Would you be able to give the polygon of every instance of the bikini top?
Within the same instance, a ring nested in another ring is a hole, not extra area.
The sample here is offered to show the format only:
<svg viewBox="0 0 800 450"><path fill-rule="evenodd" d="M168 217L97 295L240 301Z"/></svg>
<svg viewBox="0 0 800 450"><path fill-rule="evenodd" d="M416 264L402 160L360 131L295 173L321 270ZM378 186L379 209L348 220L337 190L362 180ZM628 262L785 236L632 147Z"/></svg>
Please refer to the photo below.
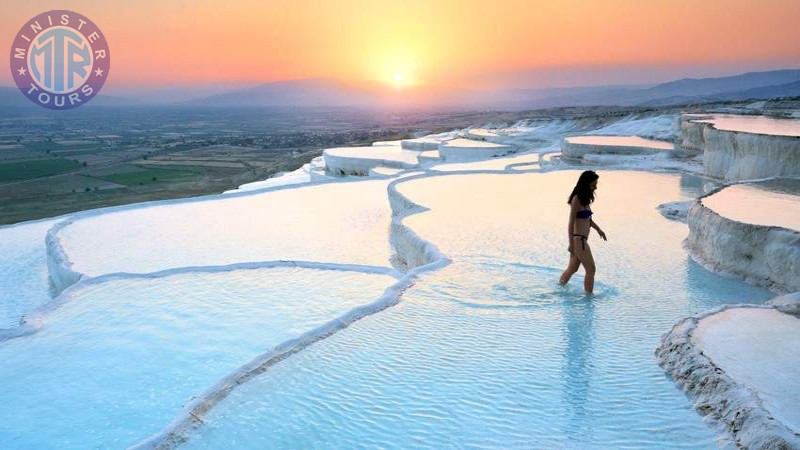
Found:
<svg viewBox="0 0 800 450"><path fill-rule="evenodd" d="M583 210L581 210L577 212L576 217L579 219L590 219L593 213L591 210L587 209Z"/></svg>

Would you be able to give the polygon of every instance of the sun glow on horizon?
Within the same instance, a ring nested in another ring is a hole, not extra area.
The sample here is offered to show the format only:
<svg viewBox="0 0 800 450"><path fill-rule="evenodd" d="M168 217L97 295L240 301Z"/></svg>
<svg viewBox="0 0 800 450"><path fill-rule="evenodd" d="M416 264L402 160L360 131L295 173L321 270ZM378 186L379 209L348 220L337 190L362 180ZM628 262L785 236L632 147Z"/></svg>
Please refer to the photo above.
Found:
<svg viewBox="0 0 800 450"><path fill-rule="evenodd" d="M410 84L408 77L402 72L398 71L392 75L392 85L397 89L402 89Z"/></svg>
<svg viewBox="0 0 800 450"><path fill-rule="evenodd" d="M475 0L385 0L358 0L310 2L268 2L249 0L98 2L94 0L70 0L70 8L85 13L102 28L115 54L115 70L108 87L239 82L256 83L309 78L331 78L401 89L424 87L489 88L659 82L690 75L689 68L704 67L709 75L798 66L800 58L796 44L800 38L800 8L793 7L797 0L763 0L756 5L748 0L713 0L692 3L690 15L684 2L644 2L632 0L583 1L505 0L491 8ZM41 2L16 2L0 14L0 29L15 30L41 10ZM14 82L9 70L0 71L0 85Z"/></svg>
<svg viewBox="0 0 800 450"><path fill-rule="evenodd" d="M387 84L398 90L409 87L415 86L420 83L419 72L425 58L421 58L414 49L408 48L397 48L400 46L392 45L387 43L386 48L382 50L377 48L371 51L366 60L374 61L373 65L373 79L382 83Z"/></svg>

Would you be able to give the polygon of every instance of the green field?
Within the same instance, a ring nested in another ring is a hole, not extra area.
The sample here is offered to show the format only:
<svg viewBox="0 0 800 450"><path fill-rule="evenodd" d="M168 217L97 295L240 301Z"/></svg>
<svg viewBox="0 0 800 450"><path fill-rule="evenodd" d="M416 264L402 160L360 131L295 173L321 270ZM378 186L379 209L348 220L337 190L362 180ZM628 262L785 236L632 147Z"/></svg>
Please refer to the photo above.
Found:
<svg viewBox="0 0 800 450"><path fill-rule="evenodd" d="M80 167L80 163L76 161L65 159L42 159L40 160L33 160L13 162L0 164L0 182L15 181L31 179L54 175L70 171Z"/></svg>
<svg viewBox="0 0 800 450"><path fill-rule="evenodd" d="M37 142L30 142L23 144L23 148L30 151L42 152L53 156L69 158L74 155L98 153L103 150L103 143L91 142L75 144L61 144L50 141L39 141Z"/></svg>
<svg viewBox="0 0 800 450"><path fill-rule="evenodd" d="M163 182L171 182L190 181L196 179L199 175L195 172L186 170L158 169L144 168L137 171L130 171L98 177L95 177L111 182L121 184L128 186L145 185Z"/></svg>

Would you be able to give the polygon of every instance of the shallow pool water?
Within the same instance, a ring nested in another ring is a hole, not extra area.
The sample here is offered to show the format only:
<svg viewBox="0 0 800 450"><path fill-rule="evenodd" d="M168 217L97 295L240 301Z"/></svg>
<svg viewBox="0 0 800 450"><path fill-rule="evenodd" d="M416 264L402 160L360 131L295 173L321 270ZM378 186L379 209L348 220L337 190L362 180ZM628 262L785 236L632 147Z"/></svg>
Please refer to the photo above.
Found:
<svg viewBox="0 0 800 450"><path fill-rule="evenodd" d="M764 116L744 115L732 115L720 114L708 119L695 120L698 123L712 123L716 129L723 130L783 136L791 136L800 137L800 120L776 118Z"/></svg>
<svg viewBox="0 0 800 450"><path fill-rule="evenodd" d="M657 365L653 353L662 334L681 318L722 304L764 301L772 296L768 291L714 275L691 261L680 244L687 235L686 225L664 219L656 210L657 204L697 197L704 182L697 177L620 171L601 171L595 217L610 237L608 243L589 237L598 265L596 294L583 296L579 274L564 288L556 280L567 259L567 197L579 171L541 174L455 175L409 180L398 185L399 192L431 210L406 218L404 222L454 261L448 267L423 275L404 295L401 304L365 318L338 333L271 367L268 371L235 390L203 418L205 424L189 435L189 448L218 448L240 446L279 448L316 447L334 448L367 447L619 448L646 447L707 448L717 446L717 434L693 411L689 401Z"/></svg>
<svg viewBox="0 0 800 450"><path fill-rule="evenodd" d="M800 352L800 318L772 309L733 308L701 320L692 334L692 340L699 349L731 378L757 392L761 405L776 419L796 432L800 430L800 392L797 388L800 371L795 359Z"/></svg>
<svg viewBox="0 0 800 450"><path fill-rule="evenodd" d="M386 192L387 180L366 180L299 187L235 197L223 196L211 200L138 208L98 215L78 220L62 229L58 234L67 255L74 264L72 270L92 276L115 272L148 273L177 267L228 264L283 259L387 266L390 255L388 236L390 213Z"/></svg>
<svg viewBox="0 0 800 450"><path fill-rule="evenodd" d="M51 300L52 292L46 261L45 237L48 229L55 224L58 220L48 220L5 227L0 227L0 330L17 327L21 317L35 308Z"/></svg>
<svg viewBox="0 0 800 450"><path fill-rule="evenodd" d="M492 148L497 147L503 145L495 143L486 141L470 139L466 138L456 138L443 142L442 146L443 145L449 147L465 147L488 148Z"/></svg>
<svg viewBox="0 0 800 450"><path fill-rule="evenodd" d="M494 138L498 137L497 132L489 129L481 128L472 128L467 132L467 136L472 138L481 139L490 138Z"/></svg>
<svg viewBox="0 0 800 450"><path fill-rule="evenodd" d="M569 137L565 139L568 143L589 145L606 146L639 147L650 148L656 150L674 150L674 144L670 142L660 141L633 136L610 136L593 135L589 136L579 136Z"/></svg>
<svg viewBox="0 0 800 450"><path fill-rule="evenodd" d="M778 179L765 182L740 184L727 187L716 193L704 198L702 202L706 206L724 217L745 223L769 226L777 226L800 231L800 179Z"/></svg>
<svg viewBox="0 0 800 450"><path fill-rule="evenodd" d="M527 153L508 157L499 157L486 160L470 162L454 163L444 163L435 165L429 168L432 170L448 172L455 171L478 170L496 170L501 171L505 169L510 165L534 164L539 162L539 153Z"/></svg>
<svg viewBox="0 0 800 450"><path fill-rule="evenodd" d="M70 300L46 316L40 332L0 343L0 405L0 448L125 448L159 431L173 419L184 404L244 364L280 344L328 322L359 306L375 302L395 280L392 276L345 271L277 267L265 269L247 269L219 272L192 272L153 278L124 278L73 288L65 294Z"/></svg>
<svg viewBox="0 0 800 450"><path fill-rule="evenodd" d="M326 149L325 153L333 156L366 160L379 160L395 162L410 166L415 166L418 162L417 157L419 152L411 150L404 150L399 146L385 145L383 146L355 147L346 147Z"/></svg>

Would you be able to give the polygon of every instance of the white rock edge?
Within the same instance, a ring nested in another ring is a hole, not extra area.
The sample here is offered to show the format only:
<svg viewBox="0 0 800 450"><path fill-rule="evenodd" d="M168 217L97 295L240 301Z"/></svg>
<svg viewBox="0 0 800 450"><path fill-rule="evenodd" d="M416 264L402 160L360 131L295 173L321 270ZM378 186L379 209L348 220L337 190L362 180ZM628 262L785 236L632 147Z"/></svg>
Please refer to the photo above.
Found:
<svg viewBox="0 0 800 450"><path fill-rule="evenodd" d="M111 281L125 279L157 279L179 274L196 273L218 273L242 270L262 269L286 267L291 267L321 270L347 271L364 273L388 275L398 279L402 277L402 273L395 269L388 267L352 264L330 263L295 260L270 260L272 261L246 262L215 266L189 266L168 269L151 273L128 273L122 272L105 274L95 277L81 277L79 281L64 289L57 297L22 316L19 326L7 329L0 329L0 343L7 340L33 334L43 329L46 324L47 316L72 299L75 293L89 286L101 284Z"/></svg>
<svg viewBox="0 0 800 450"><path fill-rule="evenodd" d="M203 424L203 418L207 412L221 401L238 386L267 371L270 367L304 348L345 328L357 320L376 313L399 303L402 293L413 284L422 273L439 269L449 264L450 260L440 252L436 246L420 237L403 223L404 218L427 210L399 193L395 188L398 183L422 177L430 176L430 174L420 174L392 181L387 188L392 214L390 233L390 239L396 251L396 262L409 270L377 300L369 304L354 309L336 319L288 341L257 357L222 379L185 405L172 422L160 432L130 447L132 449L170 449L176 447L188 439L188 433Z"/></svg>
<svg viewBox="0 0 800 450"><path fill-rule="evenodd" d="M683 245L694 260L711 271L743 280L749 283L764 287L778 293L794 292L800 290L800 231L774 226L768 226L744 223L724 217L702 204L702 199L716 193L730 185L723 185L696 199L689 210L687 220L689 235Z"/></svg>
<svg viewBox="0 0 800 450"><path fill-rule="evenodd" d="M662 216L668 219L684 223L688 222L687 221L688 212L695 200L688 200L684 201L679 201L669 202L658 205L657 209Z"/></svg>
<svg viewBox="0 0 800 450"><path fill-rule="evenodd" d="M645 146L629 145L614 145L590 143L581 143L569 142L568 139L576 136L569 136L562 139L561 144L562 154L562 158L566 160L580 162L588 155L622 155L626 156L637 155L655 155L660 153L664 153L668 154L673 153L675 149L669 150Z"/></svg>
<svg viewBox="0 0 800 450"><path fill-rule="evenodd" d="M395 249L394 262L398 267L411 268L376 301L356 308L333 320L300 336L280 344L227 376L188 403L171 423L159 433L133 446L132 448L173 448L185 440L185 432L201 424L203 415L227 395L236 386L267 370L270 366L311 344L333 334L359 319L399 303L402 292L414 283L420 274L446 266L451 261L431 243L424 240L402 222L404 217L426 211L425 207L418 205L396 191L397 183L430 176L455 176L467 174L485 174L539 172L573 168L567 167L525 170L512 170L517 164L511 164L503 170L472 170L444 173L429 171L400 178L403 174L414 171L402 171L388 187L389 200L392 208L391 241ZM91 278L72 270L72 264L59 241L58 232L75 220L116 211L252 195L275 190L292 189L320 184L364 181L362 179L338 179L321 180L298 184L275 186L237 193L215 194L185 199L176 199L138 203L90 210L62 216L63 220L47 232L48 269L60 280L59 290L63 291L57 298L26 316L19 329L12 331L19 335L29 334L42 328L46 315L68 300L74 290L85 284L93 284L125 277L138 277L149 278L187 272L202 271L208 272L267 267L304 267L316 269L351 270L400 276L396 270L386 267L364 266L304 261L272 261L234 264L226 266L184 267L148 274L113 273ZM637 167L632 170L675 172L675 168ZM620 170L631 170L624 166Z"/></svg>
<svg viewBox="0 0 800 450"><path fill-rule="evenodd" d="M732 308L751 308L776 309L785 313L797 312L797 305L744 305L728 305L681 320L667 333L661 337L660 344L655 353L658 363L693 402L695 410L701 415L710 417L724 426L737 446L746 448L779 449L800 448L800 436L784 424L773 417L764 407L757 392L733 379L704 354L702 349L692 339L692 334L701 320Z"/></svg>
<svg viewBox="0 0 800 450"><path fill-rule="evenodd" d="M61 292L68 287L88 276L73 269L73 264L61 243L59 235L60 231L76 221L105 214L134 209L141 209L179 204L187 204L206 201L219 200L256 195L274 191L296 189L312 186L317 186L332 183L355 183L371 180L367 178L340 179L333 178L314 182L273 186L247 191L224 194L216 194L187 198L137 203L85 211L72 214L66 217L48 230L46 237L47 262L49 273L57 292Z"/></svg>
<svg viewBox="0 0 800 450"><path fill-rule="evenodd" d="M800 176L800 137L773 135L761 133L723 130L717 129L713 124L696 121L710 119L714 115L688 115L682 117L680 123L683 147L702 151L704 168L707 175L728 181L741 181L747 179L780 176Z"/></svg>

